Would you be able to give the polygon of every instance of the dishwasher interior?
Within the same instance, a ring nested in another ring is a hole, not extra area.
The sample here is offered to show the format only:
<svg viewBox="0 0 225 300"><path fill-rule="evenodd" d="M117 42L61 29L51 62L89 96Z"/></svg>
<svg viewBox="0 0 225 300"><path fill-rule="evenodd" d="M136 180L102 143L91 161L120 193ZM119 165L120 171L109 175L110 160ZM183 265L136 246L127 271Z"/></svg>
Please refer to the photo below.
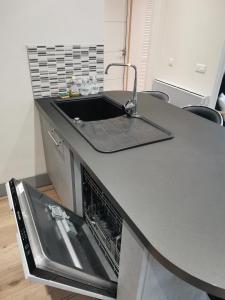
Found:
<svg viewBox="0 0 225 300"><path fill-rule="evenodd" d="M111 200L110 202L110 197L105 194L103 190L96 182L86 169L82 166L81 168L82 172L82 179L83 201L83 210L84 218L92 233L106 258L107 258L115 273L118 277L119 267L120 251L121 243L122 223L122 219L117 209L113 205Z"/></svg>

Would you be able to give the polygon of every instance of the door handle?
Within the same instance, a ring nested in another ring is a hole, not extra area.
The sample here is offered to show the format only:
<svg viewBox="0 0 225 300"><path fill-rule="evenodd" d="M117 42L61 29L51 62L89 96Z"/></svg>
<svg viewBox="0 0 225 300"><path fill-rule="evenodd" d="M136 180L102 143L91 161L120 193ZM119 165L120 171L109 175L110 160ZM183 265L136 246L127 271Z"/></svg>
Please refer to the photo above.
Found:
<svg viewBox="0 0 225 300"><path fill-rule="evenodd" d="M59 147L60 146L60 142L57 141L52 134L52 132L48 130L48 134L51 138L53 141L55 145L55 146Z"/></svg>

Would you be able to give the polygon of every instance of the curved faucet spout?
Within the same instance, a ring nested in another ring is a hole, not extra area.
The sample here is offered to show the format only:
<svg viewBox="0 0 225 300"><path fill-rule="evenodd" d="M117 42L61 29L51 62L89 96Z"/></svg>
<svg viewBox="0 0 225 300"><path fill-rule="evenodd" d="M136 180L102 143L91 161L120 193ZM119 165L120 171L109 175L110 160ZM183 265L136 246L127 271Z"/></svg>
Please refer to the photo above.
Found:
<svg viewBox="0 0 225 300"><path fill-rule="evenodd" d="M137 115L137 69L135 65L128 63L129 64L117 63L112 63L108 65L105 70L105 74L109 74L108 73L109 68L113 66L130 67L134 69L135 73L134 84L133 91L133 95L132 100L130 100L126 103L124 107L125 107L126 112L127 112L131 115Z"/></svg>

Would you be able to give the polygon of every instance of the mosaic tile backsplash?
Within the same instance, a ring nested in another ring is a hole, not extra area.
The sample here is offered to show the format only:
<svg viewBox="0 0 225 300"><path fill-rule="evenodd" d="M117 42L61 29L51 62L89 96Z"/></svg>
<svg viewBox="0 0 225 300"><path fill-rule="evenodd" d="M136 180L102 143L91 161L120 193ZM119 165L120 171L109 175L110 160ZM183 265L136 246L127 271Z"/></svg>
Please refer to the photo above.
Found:
<svg viewBox="0 0 225 300"><path fill-rule="evenodd" d="M76 78L81 78L84 76L96 76L96 78L101 92L103 90L104 72L104 45L98 45L85 46L77 45L67 45L45 46L27 47L28 57L30 69L32 87L33 91L34 99L45 97L51 97L58 96L59 92L64 92L68 90L71 82L72 75L76 75Z"/></svg>

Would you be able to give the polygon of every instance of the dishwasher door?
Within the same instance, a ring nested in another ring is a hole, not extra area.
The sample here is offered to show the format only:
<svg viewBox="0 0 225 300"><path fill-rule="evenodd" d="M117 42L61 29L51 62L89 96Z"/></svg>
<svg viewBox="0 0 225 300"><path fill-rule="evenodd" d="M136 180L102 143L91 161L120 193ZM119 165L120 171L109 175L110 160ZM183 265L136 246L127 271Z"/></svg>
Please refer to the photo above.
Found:
<svg viewBox="0 0 225 300"><path fill-rule="evenodd" d="M17 238L22 258L25 276L27 278L45 284L77 293L95 297L99 299L116 299L117 278L111 268L94 239L83 219L54 201L34 188L23 182L12 179L6 185L9 200L15 216L18 231Z"/></svg>

